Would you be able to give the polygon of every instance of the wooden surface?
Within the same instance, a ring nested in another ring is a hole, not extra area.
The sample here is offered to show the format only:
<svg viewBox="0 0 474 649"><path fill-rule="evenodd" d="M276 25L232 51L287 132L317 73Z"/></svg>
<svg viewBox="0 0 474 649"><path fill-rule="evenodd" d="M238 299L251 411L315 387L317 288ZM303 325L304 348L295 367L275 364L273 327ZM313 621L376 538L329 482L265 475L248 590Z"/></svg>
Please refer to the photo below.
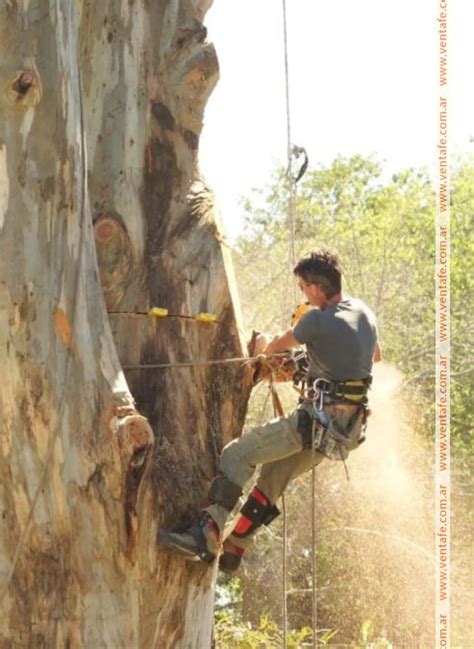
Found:
<svg viewBox="0 0 474 649"><path fill-rule="evenodd" d="M217 58L201 21L210 1L77 1L0 2L0 597L0 647L140 648L208 647L211 643L214 572L163 552L155 543L159 525L187 524L194 516L213 476L222 444L241 433L250 386L243 369L233 365L190 369L121 371L121 365L243 356L243 336L230 257L210 191L198 173L197 156L204 106L218 78ZM215 313L223 325L186 319L123 315L146 311L156 305L178 314Z"/></svg>

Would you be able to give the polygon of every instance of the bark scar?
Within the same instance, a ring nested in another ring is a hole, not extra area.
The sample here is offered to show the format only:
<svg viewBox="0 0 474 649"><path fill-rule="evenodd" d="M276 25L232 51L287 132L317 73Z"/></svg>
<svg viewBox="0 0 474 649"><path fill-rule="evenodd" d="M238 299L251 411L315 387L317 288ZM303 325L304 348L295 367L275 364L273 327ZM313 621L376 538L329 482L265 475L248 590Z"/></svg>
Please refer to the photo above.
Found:
<svg viewBox="0 0 474 649"><path fill-rule="evenodd" d="M16 81L13 86L13 89L21 95L25 95L33 84L35 79L33 72L28 70L21 73Z"/></svg>
<svg viewBox="0 0 474 649"><path fill-rule="evenodd" d="M26 69L17 73L14 78L7 81L4 87L5 93L12 107L19 110L24 111L37 106L41 99L43 90L40 78L36 71L30 69Z"/></svg>
<svg viewBox="0 0 474 649"><path fill-rule="evenodd" d="M54 322L56 331L62 343L65 348L70 349L71 347L72 335L72 331L70 323L67 315L62 309L58 307L55 311L54 316Z"/></svg>
<svg viewBox="0 0 474 649"><path fill-rule="evenodd" d="M143 482L143 478L150 458L154 440L153 432L147 419L135 412L130 408L117 408L117 416L119 417L117 434L121 456L123 473L124 478L122 492L122 500L124 508L125 526L127 537L127 556L130 556L135 545L138 527L138 518L136 509L140 488Z"/></svg>

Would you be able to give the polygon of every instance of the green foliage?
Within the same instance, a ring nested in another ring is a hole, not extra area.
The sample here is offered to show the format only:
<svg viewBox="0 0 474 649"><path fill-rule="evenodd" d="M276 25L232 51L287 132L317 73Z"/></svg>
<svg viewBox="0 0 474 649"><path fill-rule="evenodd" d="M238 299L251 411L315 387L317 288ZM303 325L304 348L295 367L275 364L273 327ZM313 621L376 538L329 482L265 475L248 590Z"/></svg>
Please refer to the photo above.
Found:
<svg viewBox="0 0 474 649"><path fill-rule="evenodd" d="M308 171L299 189L296 213L296 258L302 256L312 249L323 245L337 250L344 265L344 281L347 292L363 299L376 313L385 358L403 371L407 388L413 396L431 402L434 385L434 323L435 189L426 171L410 169L386 178L380 163L354 155L351 159L338 158L329 167ZM235 260L246 322L255 329L276 331L287 328L294 303L300 298L295 291L289 258L290 250L288 228L286 221L287 198L283 172L275 173L271 185L246 200L247 227L236 243ZM473 442L474 414L470 401L474 382L474 369L469 361L474 357L473 319L474 295L471 264L474 257L474 166L471 160L459 161L452 178L452 253L451 270L453 361L453 424L452 433L454 449L467 453ZM418 426L430 437L433 433L433 414L426 408L426 415Z"/></svg>
<svg viewBox="0 0 474 649"><path fill-rule="evenodd" d="M267 614L260 614L257 624L242 621L242 615L238 606L242 601L242 587L241 580L237 577L230 578L223 577L221 582L217 586L217 605L215 625L216 649L278 649L283 646L283 629ZM302 626L301 628L288 630L287 639L287 645L289 649L296 649L307 646L312 646L312 629L307 626ZM327 646L337 634L337 630L327 630L318 634L318 646Z"/></svg>
<svg viewBox="0 0 474 649"><path fill-rule="evenodd" d="M467 458L473 446L474 414L472 399L474 380L474 368L472 361L474 354L474 321L472 317L474 310L474 277L472 266L474 255L474 166L461 162L455 171L451 197L451 254L450 261L451 283L451 335L453 344L452 371L453 380L452 391L452 433L454 444L454 452Z"/></svg>
<svg viewBox="0 0 474 649"><path fill-rule="evenodd" d="M318 628L330 629L320 632L319 643L342 647L379 649L394 646L428 646L432 643L433 575L426 548L432 548L432 473L434 426L434 333L435 189L426 171L410 169L388 177L378 161L355 156L349 159L339 158L327 167L309 170L299 186L296 213L296 258L321 245L337 249L343 262L345 291L367 302L377 314L384 357L402 372L405 413L408 429L407 446L401 449L408 480L395 474L391 495L384 492L385 483L370 493L361 488L372 467L361 465L358 490L341 483L340 468L331 464L318 474L318 498L316 508L319 532L317 551L318 587ZM474 298L472 263L474 256L474 160L459 160L452 175L451 208L452 391L452 484L453 580L453 639L458 647L467 647L468 637L465 589L469 571L462 559L472 546L473 500L470 462L473 446L474 413L472 408L474 380L472 361L474 354L473 320ZM299 300L292 277L287 217L287 193L282 169L274 174L269 186L252 194L242 205L248 217L245 232L237 241L234 258L247 326L272 333L288 328L291 310ZM216 627L218 647L281 647L280 549L281 522L275 521L270 532L265 529L247 561L248 568L232 597L234 603L219 612ZM291 624L302 631L292 631L291 647L311 646L310 616L311 606L311 575L307 573L311 541L307 505L290 507L289 528L291 593L288 602ZM273 416L264 387L258 390L247 421L251 426ZM308 481L304 478L290 485L287 496L297 504L307 500ZM388 461L373 468L375 484L379 474L394 469ZM296 401L291 389L282 396L287 409ZM396 539L402 534L414 543L411 552ZM358 536L353 528L366 528L367 534ZM387 499L394 498L391 512L386 510ZM377 536L378 530L388 530L385 537Z"/></svg>
<svg viewBox="0 0 474 649"><path fill-rule="evenodd" d="M229 612L223 611L217 614L215 627L216 637L216 649L278 649L283 646L282 629L265 615L261 616L258 626L254 627L249 623L245 624L237 619ZM297 631L293 630L289 631L287 638L287 645L289 649L296 649L302 647L306 641L312 638L312 630L306 626ZM324 646L325 641L319 643Z"/></svg>
<svg viewBox="0 0 474 649"><path fill-rule="evenodd" d="M389 640L384 637L375 637L375 627L372 620L368 619L363 622L360 633L360 640L358 644L354 645L354 649L393 649L393 645Z"/></svg>

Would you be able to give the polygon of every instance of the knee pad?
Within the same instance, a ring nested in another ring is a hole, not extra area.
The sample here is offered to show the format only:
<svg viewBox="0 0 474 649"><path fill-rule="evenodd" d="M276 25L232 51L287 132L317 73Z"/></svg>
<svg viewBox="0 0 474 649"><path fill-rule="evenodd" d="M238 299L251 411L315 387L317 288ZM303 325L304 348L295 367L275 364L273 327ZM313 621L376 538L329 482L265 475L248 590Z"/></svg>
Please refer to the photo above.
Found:
<svg viewBox="0 0 474 649"><path fill-rule="evenodd" d="M247 500L240 511L241 516L232 533L237 537L243 538L251 534L254 530L262 525L268 525L281 513L275 505L271 505L267 498L259 489L255 487L250 494Z"/></svg>

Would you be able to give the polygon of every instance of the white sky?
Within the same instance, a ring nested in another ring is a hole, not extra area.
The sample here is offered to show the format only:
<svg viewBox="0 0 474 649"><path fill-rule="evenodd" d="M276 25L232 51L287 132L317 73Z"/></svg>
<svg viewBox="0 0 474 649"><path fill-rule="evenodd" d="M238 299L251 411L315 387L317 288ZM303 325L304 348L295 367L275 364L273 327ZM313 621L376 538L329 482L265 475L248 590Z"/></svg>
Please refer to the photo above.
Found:
<svg viewBox="0 0 474 649"><path fill-rule="evenodd" d="M292 126L292 142L307 148L311 165L327 164L338 155L375 154L393 171L410 166L433 165L437 154L438 80L438 2L431 0L287 0ZM273 169L279 164L286 164L286 112L284 78L282 0L215 0L205 19L210 39L215 44L220 62L221 78L208 103L200 150L200 167L215 192L228 234L233 238L242 227L239 198L267 182ZM474 135L474 85L471 80L474 63L474 4L473 0L449 1L449 80L450 92L449 133L452 152L474 152L470 137Z"/></svg>

